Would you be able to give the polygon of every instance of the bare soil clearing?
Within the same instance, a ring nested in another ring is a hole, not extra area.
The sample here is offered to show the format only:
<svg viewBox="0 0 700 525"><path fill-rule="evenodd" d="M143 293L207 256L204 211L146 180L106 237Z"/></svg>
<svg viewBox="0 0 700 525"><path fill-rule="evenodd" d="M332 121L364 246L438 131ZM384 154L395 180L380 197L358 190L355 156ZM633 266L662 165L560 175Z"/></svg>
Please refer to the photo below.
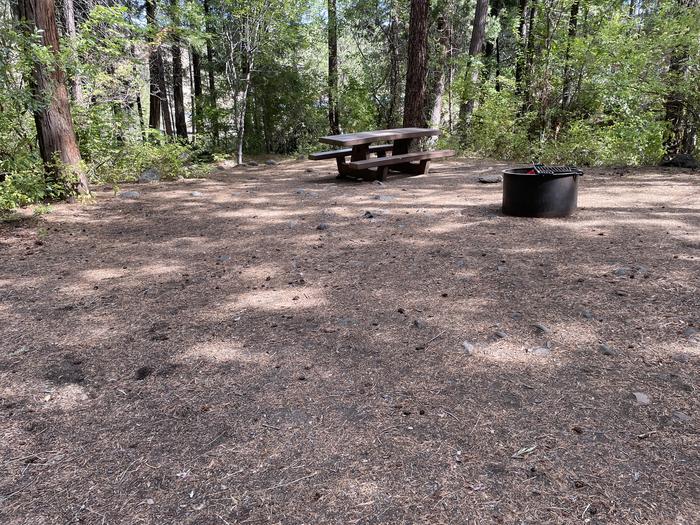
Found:
<svg viewBox="0 0 700 525"><path fill-rule="evenodd" d="M331 161L221 169L208 179L125 187L140 194L128 199L101 191L94 206L62 205L46 216L0 227L0 524L108 523L201 524L266 523L609 523L690 524L700 522L700 292L700 175L680 170L589 170L581 182L578 214L565 220L511 218L500 215L501 184L480 184L477 177L499 173L504 164L484 161L441 161L425 177L390 177L384 185L336 181Z"/></svg>

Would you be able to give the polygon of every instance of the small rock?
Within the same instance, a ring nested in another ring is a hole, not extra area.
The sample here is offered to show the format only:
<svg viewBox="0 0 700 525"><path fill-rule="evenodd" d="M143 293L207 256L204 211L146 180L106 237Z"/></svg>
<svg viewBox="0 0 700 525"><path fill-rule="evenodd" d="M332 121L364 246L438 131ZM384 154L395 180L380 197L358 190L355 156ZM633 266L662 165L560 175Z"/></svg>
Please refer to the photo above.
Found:
<svg viewBox="0 0 700 525"><path fill-rule="evenodd" d="M687 422L690 420L690 416L685 413L681 411L676 411L672 413L672 418L677 421L682 422Z"/></svg>
<svg viewBox="0 0 700 525"><path fill-rule="evenodd" d="M306 168L305 171L307 173L311 173L315 171L311 168Z"/></svg>
<svg viewBox="0 0 700 525"><path fill-rule="evenodd" d="M648 395L642 392L633 392L633 394L635 398L636 403L641 406L651 405L651 401Z"/></svg>
<svg viewBox="0 0 700 525"><path fill-rule="evenodd" d="M374 218L374 216L370 211L366 211L363 216L365 218L369 219Z"/></svg>
<svg viewBox="0 0 700 525"><path fill-rule="evenodd" d="M149 183L158 182L161 178L159 172L153 168L148 168L139 176L138 181L140 183Z"/></svg>
<svg viewBox="0 0 700 525"><path fill-rule="evenodd" d="M321 231L326 230L329 228L329 225L325 223L320 223L317 227L316 229Z"/></svg>
<svg viewBox="0 0 700 525"><path fill-rule="evenodd" d="M627 276L630 270L627 268L618 268L614 270L613 274L620 277Z"/></svg>
<svg viewBox="0 0 700 525"><path fill-rule="evenodd" d="M496 331L494 334L497 338L502 339L507 337L507 333L503 331Z"/></svg>
<svg viewBox="0 0 700 525"><path fill-rule="evenodd" d="M189 194L193 197L200 197L204 195L200 192L198 191L194 191Z"/></svg>
<svg viewBox="0 0 700 525"><path fill-rule="evenodd" d="M379 185L381 186L385 184L381 181L375 180L374 183L375 185Z"/></svg>
<svg viewBox="0 0 700 525"><path fill-rule="evenodd" d="M604 355L609 356L613 356L618 355L616 351L605 344L601 344L598 348L600 352Z"/></svg>
<svg viewBox="0 0 700 525"><path fill-rule="evenodd" d="M269 159L265 161L265 164L269 166L274 166L278 165L278 162L272 159Z"/></svg>
<svg viewBox="0 0 700 525"><path fill-rule="evenodd" d="M153 369L147 366L145 366L138 369L137 369L134 375L135 379L138 380L142 380L149 376L153 373Z"/></svg>
<svg viewBox="0 0 700 525"><path fill-rule="evenodd" d="M479 182L488 184L499 183L502 181L502 177L499 175L487 175L478 177Z"/></svg>
<svg viewBox="0 0 700 525"><path fill-rule="evenodd" d="M507 270L506 266L502 265L499 265L496 267L497 271L501 272L505 272Z"/></svg>
<svg viewBox="0 0 700 525"><path fill-rule="evenodd" d="M683 335L688 338L692 338L698 334L700 333L700 331L694 327L690 326L684 330Z"/></svg>
<svg viewBox="0 0 700 525"><path fill-rule="evenodd" d="M528 351L533 355L543 357L550 355L551 351L549 348L543 347L538 347Z"/></svg>
<svg viewBox="0 0 700 525"><path fill-rule="evenodd" d="M689 360L689 355L686 353L677 353L672 356L673 360L680 363L687 363Z"/></svg>
<svg viewBox="0 0 700 525"><path fill-rule="evenodd" d="M472 355L475 349L474 345L468 341L464 341L461 346L464 351L467 355Z"/></svg>
<svg viewBox="0 0 700 525"><path fill-rule="evenodd" d="M514 320L518 321L523 319L523 314L520 312L515 312L511 314L511 318Z"/></svg>
<svg viewBox="0 0 700 525"><path fill-rule="evenodd" d="M425 323L423 321L416 319L412 323L415 328L421 329L425 327Z"/></svg>
<svg viewBox="0 0 700 525"><path fill-rule="evenodd" d="M395 197L394 197L390 195L375 195L372 199L384 202L390 202L395 200Z"/></svg>
<svg viewBox="0 0 700 525"><path fill-rule="evenodd" d="M581 312L582 317L589 320L593 319L593 315L591 311L587 309L583 309Z"/></svg>
<svg viewBox="0 0 700 525"><path fill-rule="evenodd" d="M230 260L231 260L231 256L225 255L220 255L222 256L218 256L217 259L220 262L226 262Z"/></svg>
<svg viewBox="0 0 700 525"><path fill-rule="evenodd" d="M549 328L543 324L539 323L535 323L532 325L534 329L535 327L536 332L540 334L545 334L550 332Z"/></svg>
<svg viewBox="0 0 700 525"><path fill-rule="evenodd" d="M622 297L627 296L628 296L628 293L626 291L622 290L616 290L615 294Z"/></svg>
<svg viewBox="0 0 700 525"><path fill-rule="evenodd" d="M124 191L119 193L119 197L121 198L128 199L136 199L140 197L140 193L137 191Z"/></svg>

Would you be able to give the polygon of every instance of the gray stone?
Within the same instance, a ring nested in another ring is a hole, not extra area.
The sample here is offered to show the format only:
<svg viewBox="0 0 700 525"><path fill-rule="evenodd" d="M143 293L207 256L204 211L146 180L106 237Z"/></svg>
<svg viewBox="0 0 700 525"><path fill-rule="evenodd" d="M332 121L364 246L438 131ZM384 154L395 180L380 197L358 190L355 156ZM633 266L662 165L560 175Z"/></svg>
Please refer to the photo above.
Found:
<svg viewBox="0 0 700 525"><path fill-rule="evenodd" d="M327 230L329 227L329 225L325 223L321 223L317 226L317 230L322 230L320 231Z"/></svg>
<svg viewBox="0 0 700 525"><path fill-rule="evenodd" d="M689 354L685 353L677 353L672 356L673 360L677 362L685 364L689 361Z"/></svg>
<svg viewBox="0 0 700 525"><path fill-rule="evenodd" d="M617 355L617 352L606 344L600 344L598 348L600 352L604 355L609 356L613 356Z"/></svg>
<svg viewBox="0 0 700 525"><path fill-rule="evenodd" d="M684 423L689 421L690 420L690 416L685 413L681 411L676 411L672 413L672 418L677 421L682 422Z"/></svg>
<svg viewBox="0 0 700 525"><path fill-rule="evenodd" d="M630 269L628 268L618 268L614 270L613 274L620 277L627 276L630 271Z"/></svg>
<svg viewBox="0 0 700 525"><path fill-rule="evenodd" d="M217 256L217 260L221 262L225 262L231 260L231 256L226 255L222 255L218 257Z"/></svg>
<svg viewBox="0 0 700 525"><path fill-rule="evenodd" d="M541 334L545 334L550 332L550 330L548 327L541 323L535 323L531 326L535 329L537 333Z"/></svg>
<svg viewBox="0 0 700 525"><path fill-rule="evenodd" d="M311 168L306 168L305 171L307 173L311 173L315 171Z"/></svg>
<svg viewBox="0 0 700 525"><path fill-rule="evenodd" d="M136 199L140 197L140 193L137 191L133 191L129 190L131 191L123 191L119 193L119 197L121 198L128 199Z"/></svg>
<svg viewBox="0 0 700 525"><path fill-rule="evenodd" d="M272 159L269 159L265 161L265 164L269 166L274 166L278 165L278 162Z"/></svg>
<svg viewBox="0 0 700 525"><path fill-rule="evenodd" d="M633 392L633 394L635 398L636 403L641 406L646 406L651 404L651 400L647 394L642 392Z"/></svg>
<svg viewBox="0 0 700 525"><path fill-rule="evenodd" d="M511 314L511 318L517 321L519 321L523 319L523 314L520 312L515 312Z"/></svg>
<svg viewBox="0 0 700 525"><path fill-rule="evenodd" d="M138 182L141 183L149 183L158 182L161 178L160 174L155 168L149 168L139 175Z"/></svg>
<svg viewBox="0 0 700 525"><path fill-rule="evenodd" d="M371 211L366 211L363 215L363 217L369 219L374 218L374 216Z"/></svg>
<svg viewBox="0 0 700 525"><path fill-rule="evenodd" d="M688 338L692 338L700 333L700 331L694 327L690 326L684 330L683 335Z"/></svg>
<svg viewBox="0 0 700 525"><path fill-rule="evenodd" d="M529 353L536 356L543 357L550 355L551 351L549 348L543 347L538 347L529 351Z"/></svg>
<svg viewBox="0 0 700 525"><path fill-rule="evenodd" d="M377 200L384 202L390 202L395 200L395 197L394 197L390 195L375 195L372 199Z"/></svg>
<svg viewBox="0 0 700 525"><path fill-rule="evenodd" d="M464 341L461 346L464 351L467 355L472 355L475 349L474 345L468 341Z"/></svg>
<svg viewBox="0 0 700 525"><path fill-rule="evenodd" d="M482 183L490 184L499 183L502 181L502 177L499 175L484 175L486 176L482 176L478 177L478 181Z"/></svg>
<svg viewBox="0 0 700 525"><path fill-rule="evenodd" d="M204 195L200 192L198 191L194 191L189 194L193 197L201 197Z"/></svg>
<svg viewBox="0 0 700 525"><path fill-rule="evenodd" d="M497 338L502 339L506 338L507 337L507 333L503 331L496 331L494 334Z"/></svg>
<svg viewBox="0 0 700 525"><path fill-rule="evenodd" d="M587 309L583 309L581 312L582 317L589 320L593 319L593 315L591 311Z"/></svg>

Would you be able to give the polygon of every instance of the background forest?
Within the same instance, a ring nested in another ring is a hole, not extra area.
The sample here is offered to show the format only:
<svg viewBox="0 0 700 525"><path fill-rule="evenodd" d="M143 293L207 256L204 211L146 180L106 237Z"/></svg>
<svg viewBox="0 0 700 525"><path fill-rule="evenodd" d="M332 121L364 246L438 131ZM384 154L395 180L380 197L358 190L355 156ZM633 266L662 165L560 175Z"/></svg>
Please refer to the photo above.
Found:
<svg viewBox="0 0 700 525"><path fill-rule="evenodd" d="M444 144L465 153L522 161L539 160L583 165L652 164L681 153L695 154L700 116L700 13L696 0L380 0L153 0L121 2L84 0L0 0L0 210L65 195L93 183L133 180L150 167L169 177L188 176L200 163L230 157L241 163L248 154L302 154L316 148L319 135L417 124L442 128Z"/></svg>

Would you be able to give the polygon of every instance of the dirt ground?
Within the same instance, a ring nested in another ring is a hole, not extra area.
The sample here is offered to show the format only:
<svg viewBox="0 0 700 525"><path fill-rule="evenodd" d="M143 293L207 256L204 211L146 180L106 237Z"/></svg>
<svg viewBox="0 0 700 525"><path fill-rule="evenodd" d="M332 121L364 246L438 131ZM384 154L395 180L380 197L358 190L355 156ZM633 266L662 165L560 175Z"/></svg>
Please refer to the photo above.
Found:
<svg viewBox="0 0 700 525"><path fill-rule="evenodd" d="M220 168L207 179L120 187L140 194L131 198L100 190L94 205L58 204L50 214L0 226L0 524L134 523L163 524L554 524L700 524L700 174L668 169L589 170L581 182L578 213L567 219L514 219L500 214L501 184L479 184L477 177L503 170L503 163L459 160L436 164L427 177L390 177L383 185L335 181L332 162L287 161L275 166Z"/></svg>

